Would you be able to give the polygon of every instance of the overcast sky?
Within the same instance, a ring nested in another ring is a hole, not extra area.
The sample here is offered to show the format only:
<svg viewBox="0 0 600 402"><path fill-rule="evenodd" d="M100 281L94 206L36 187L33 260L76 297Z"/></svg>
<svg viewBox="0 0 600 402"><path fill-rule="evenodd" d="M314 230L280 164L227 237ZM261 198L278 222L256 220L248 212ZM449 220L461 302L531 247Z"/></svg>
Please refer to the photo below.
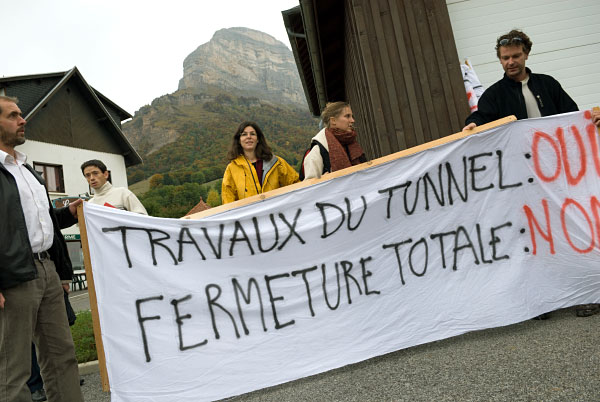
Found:
<svg viewBox="0 0 600 402"><path fill-rule="evenodd" d="M165 1L145 0L18 0L3 8L0 24L3 34L0 59L0 76L14 76L65 71L77 66L88 83L131 114L157 97L175 91L182 76L184 58L202 44L207 43L218 29L234 27L247 27L270 34L290 47L280 11L297 6L299 0L169 0Z"/></svg>

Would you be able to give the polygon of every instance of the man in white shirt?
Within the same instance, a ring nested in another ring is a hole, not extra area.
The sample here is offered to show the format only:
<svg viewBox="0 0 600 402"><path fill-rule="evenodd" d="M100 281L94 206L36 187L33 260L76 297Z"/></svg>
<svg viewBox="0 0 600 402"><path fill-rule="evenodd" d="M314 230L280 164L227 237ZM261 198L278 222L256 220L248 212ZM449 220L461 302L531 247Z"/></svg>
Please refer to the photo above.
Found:
<svg viewBox="0 0 600 402"><path fill-rule="evenodd" d="M131 191L126 188L119 187L115 187L108 181L109 173L105 164L99 160L90 160L85 162L81 165L81 169L84 176L89 183L90 187L94 189L94 196L89 202L100 205L103 205L141 214L148 215L146 209L135 195Z"/></svg>
<svg viewBox="0 0 600 402"><path fill-rule="evenodd" d="M0 338L0 401L31 401L31 395L26 384L31 372L31 343L33 339L39 352L38 357L43 377L46 384L48 398L53 401L83 401L79 383L78 367L72 338L67 321L61 280L69 283L72 276L72 269L64 240L59 229L76 223L76 210L79 200L64 208L56 210L52 208L43 180L26 162L26 156L15 150L15 146L25 143L25 122L14 98L0 95Z"/></svg>

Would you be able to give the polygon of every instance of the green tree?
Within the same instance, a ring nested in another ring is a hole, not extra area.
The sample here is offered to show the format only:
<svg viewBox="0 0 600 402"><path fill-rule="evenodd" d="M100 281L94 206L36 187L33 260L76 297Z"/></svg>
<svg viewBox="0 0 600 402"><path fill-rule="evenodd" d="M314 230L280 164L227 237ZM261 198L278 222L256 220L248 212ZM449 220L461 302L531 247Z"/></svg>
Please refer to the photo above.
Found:
<svg viewBox="0 0 600 402"><path fill-rule="evenodd" d="M136 169L138 170L129 171L128 169L128 181L132 184L144 180L144 173L142 170Z"/></svg>
<svg viewBox="0 0 600 402"><path fill-rule="evenodd" d="M221 194L222 186L222 179L218 179L213 185L212 188L217 191L219 195Z"/></svg>
<svg viewBox="0 0 600 402"><path fill-rule="evenodd" d="M214 207L221 205L221 199L219 194L216 190L212 189L208 192L208 196L206 202L209 206Z"/></svg>
<svg viewBox="0 0 600 402"><path fill-rule="evenodd" d="M223 177L224 171L224 169L220 168L217 166L213 166L208 169L210 173L210 178L209 176L208 180L215 180Z"/></svg>
<svg viewBox="0 0 600 402"><path fill-rule="evenodd" d="M201 185L199 189L199 197L206 202L206 201L208 198L208 194L209 190L207 185Z"/></svg>
<svg viewBox="0 0 600 402"><path fill-rule="evenodd" d="M176 183L172 176L168 173L165 173L167 174L164 174L163 184L166 185L172 185L176 184Z"/></svg>
<svg viewBox="0 0 600 402"><path fill-rule="evenodd" d="M193 183L198 183L200 184L205 183L205 177L202 172L198 171L191 173L191 177L190 181Z"/></svg>

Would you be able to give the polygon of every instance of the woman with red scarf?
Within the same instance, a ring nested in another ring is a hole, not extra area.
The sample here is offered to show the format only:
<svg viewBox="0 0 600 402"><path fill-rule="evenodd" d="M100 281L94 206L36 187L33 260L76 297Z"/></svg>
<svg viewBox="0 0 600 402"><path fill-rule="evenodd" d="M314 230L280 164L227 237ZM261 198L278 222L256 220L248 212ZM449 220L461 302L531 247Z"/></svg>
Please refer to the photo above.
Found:
<svg viewBox="0 0 600 402"><path fill-rule="evenodd" d="M354 120L350 105L346 102L333 102L327 104L321 115L323 122L326 127L319 132L312 140L313 147L304 160L304 171L305 179L312 178L319 178L325 173L332 172L361 163L366 162L366 158L363 150L356 140L356 133L353 128Z"/></svg>

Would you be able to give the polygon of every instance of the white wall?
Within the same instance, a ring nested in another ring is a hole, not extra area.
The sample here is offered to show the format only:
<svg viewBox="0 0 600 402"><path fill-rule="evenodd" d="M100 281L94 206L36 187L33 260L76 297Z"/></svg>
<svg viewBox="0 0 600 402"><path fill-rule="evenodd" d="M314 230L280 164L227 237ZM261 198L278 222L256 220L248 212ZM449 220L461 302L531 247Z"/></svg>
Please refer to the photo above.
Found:
<svg viewBox="0 0 600 402"><path fill-rule="evenodd" d="M63 171L65 189L65 193L50 193L51 199L62 198L60 197L82 195L89 191L89 186L81 171L80 167L83 162L92 159L98 159L104 162L110 171L113 185L120 187L128 187L124 157L121 155L81 149L28 140L24 144L17 147L17 150L27 155L27 161L31 166L35 162L47 163L51 164L62 165ZM77 225L63 231L64 234L80 233Z"/></svg>
<svg viewBox="0 0 600 402"><path fill-rule="evenodd" d="M448 8L460 61L469 58L478 76L486 88L501 78L503 71L494 49L497 37L515 28L523 30L532 40L533 47L526 65L534 72L548 74L557 79L582 110L600 105L600 0L447 0Z"/></svg>

